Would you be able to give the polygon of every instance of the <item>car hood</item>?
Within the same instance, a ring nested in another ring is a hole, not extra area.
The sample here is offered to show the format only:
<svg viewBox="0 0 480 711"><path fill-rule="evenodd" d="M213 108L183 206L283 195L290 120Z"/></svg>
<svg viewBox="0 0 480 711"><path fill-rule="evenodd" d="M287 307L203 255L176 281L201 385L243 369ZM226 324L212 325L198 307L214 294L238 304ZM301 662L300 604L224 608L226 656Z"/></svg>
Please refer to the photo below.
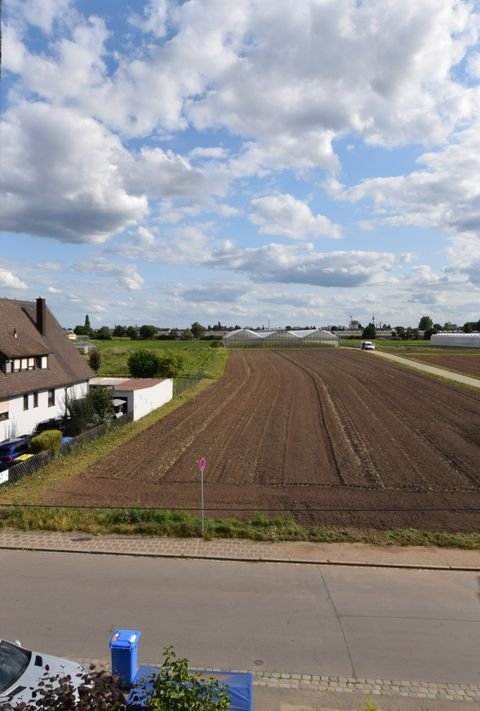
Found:
<svg viewBox="0 0 480 711"><path fill-rule="evenodd" d="M0 695L0 705L5 702L9 702L16 705L20 702L27 702L32 700L32 692L38 688L38 682L47 678L54 677L64 677L68 675L72 678L73 686L78 687L82 682L82 677L86 672L85 668L73 661L47 654L31 651L31 658L27 668L15 683Z"/></svg>

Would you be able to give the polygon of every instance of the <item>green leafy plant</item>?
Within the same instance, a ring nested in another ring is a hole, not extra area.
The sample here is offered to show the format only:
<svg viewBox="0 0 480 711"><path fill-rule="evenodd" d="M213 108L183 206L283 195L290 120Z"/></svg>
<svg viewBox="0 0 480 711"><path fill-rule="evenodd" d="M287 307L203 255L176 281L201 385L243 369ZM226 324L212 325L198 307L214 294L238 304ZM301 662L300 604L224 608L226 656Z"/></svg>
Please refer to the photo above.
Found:
<svg viewBox="0 0 480 711"><path fill-rule="evenodd" d="M118 677L104 671L96 671L92 664L89 671L77 674L73 679L70 675L65 676L51 675L47 665L45 675L36 688L32 690L32 700L28 702L22 702L2 705L2 711L72 711L72 709L79 711L126 711L126 701Z"/></svg>
<svg viewBox="0 0 480 711"><path fill-rule="evenodd" d="M67 421L67 434L74 436L79 434L93 421L95 413L91 398L87 397L79 399L74 399L68 396L67 396L65 404L69 418Z"/></svg>
<svg viewBox="0 0 480 711"><path fill-rule="evenodd" d="M100 369L101 361L101 355L99 350L97 349L93 349L90 353L88 363L89 361L89 365L96 373Z"/></svg>
<svg viewBox="0 0 480 711"><path fill-rule="evenodd" d="M112 391L104 387L95 387L90 390L88 396L91 401L93 409L100 422L103 423L111 417L113 410L113 402Z"/></svg>
<svg viewBox="0 0 480 711"><path fill-rule="evenodd" d="M52 449L53 451L59 451L62 439L62 432L59 430L47 430L31 439L30 446L31 452L35 454L41 452Z"/></svg>
<svg viewBox="0 0 480 711"><path fill-rule="evenodd" d="M159 370L160 364L160 360L157 354L150 350L142 349L133 352L129 357L127 363L129 371L133 377L142 378L148 378L155 377Z"/></svg>
<svg viewBox="0 0 480 711"><path fill-rule="evenodd" d="M167 646L163 652L163 662L158 672L153 674L139 685L139 691L134 703L140 701L151 711L225 711L229 705L229 696L227 687L216 679L212 677L205 677L196 672L192 672L189 668L187 659L177 657L172 646Z"/></svg>

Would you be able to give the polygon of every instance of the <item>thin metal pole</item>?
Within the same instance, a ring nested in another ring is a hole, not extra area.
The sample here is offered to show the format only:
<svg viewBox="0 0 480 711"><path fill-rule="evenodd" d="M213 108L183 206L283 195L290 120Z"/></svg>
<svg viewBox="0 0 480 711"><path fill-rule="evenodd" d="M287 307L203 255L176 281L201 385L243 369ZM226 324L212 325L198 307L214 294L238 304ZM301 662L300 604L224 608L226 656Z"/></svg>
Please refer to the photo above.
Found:
<svg viewBox="0 0 480 711"><path fill-rule="evenodd" d="M203 468L201 471L201 524L202 538L204 535L205 530L204 515L204 485Z"/></svg>

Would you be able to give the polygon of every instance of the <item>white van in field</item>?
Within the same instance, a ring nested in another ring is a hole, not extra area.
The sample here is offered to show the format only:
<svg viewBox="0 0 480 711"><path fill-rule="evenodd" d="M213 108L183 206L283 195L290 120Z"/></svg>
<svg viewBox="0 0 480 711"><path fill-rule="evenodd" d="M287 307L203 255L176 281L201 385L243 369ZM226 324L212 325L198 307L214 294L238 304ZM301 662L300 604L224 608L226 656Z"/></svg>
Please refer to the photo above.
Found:
<svg viewBox="0 0 480 711"><path fill-rule="evenodd" d="M362 350L375 350L375 343L371 341L363 341L361 347Z"/></svg>

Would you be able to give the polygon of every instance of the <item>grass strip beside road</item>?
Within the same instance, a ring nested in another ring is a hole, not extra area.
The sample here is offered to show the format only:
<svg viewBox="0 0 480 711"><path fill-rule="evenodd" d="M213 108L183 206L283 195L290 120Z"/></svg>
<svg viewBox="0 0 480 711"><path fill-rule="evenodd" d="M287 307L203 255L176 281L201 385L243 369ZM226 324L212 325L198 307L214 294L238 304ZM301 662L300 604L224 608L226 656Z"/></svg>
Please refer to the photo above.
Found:
<svg viewBox="0 0 480 711"><path fill-rule="evenodd" d="M130 508L120 509L89 509L60 507L18 506L0 507L0 528L17 528L23 530L32 530L87 533L93 535L110 534L144 536L168 536L184 538L201 537L201 518L184 511ZM434 546L443 548L480 549L480 533L450 533L409 529L379 530L316 526L304 526L289 515L268 516L259 513L247 520L206 518L204 539L244 539L269 542L290 541L304 541L322 543L364 543L385 546Z"/></svg>

